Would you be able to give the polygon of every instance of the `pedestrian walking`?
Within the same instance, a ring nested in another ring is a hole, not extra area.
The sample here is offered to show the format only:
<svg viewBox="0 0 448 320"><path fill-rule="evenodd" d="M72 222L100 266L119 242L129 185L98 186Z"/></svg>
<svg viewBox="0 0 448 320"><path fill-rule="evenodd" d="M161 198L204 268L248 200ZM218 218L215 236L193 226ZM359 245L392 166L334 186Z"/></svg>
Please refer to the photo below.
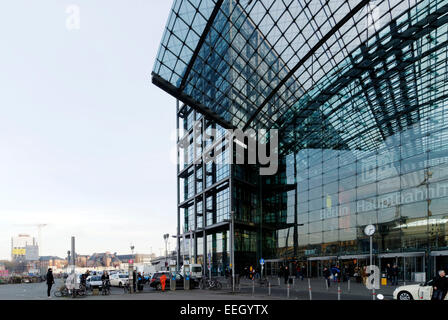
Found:
<svg viewBox="0 0 448 320"><path fill-rule="evenodd" d="M367 279L367 268L368 267L364 266L363 265L361 273L362 277L362 281L364 285L366 285Z"/></svg>
<svg viewBox="0 0 448 320"><path fill-rule="evenodd" d="M350 276L350 271L348 266L346 265L345 265L342 272L343 276L343 281L346 282L347 282Z"/></svg>
<svg viewBox="0 0 448 320"><path fill-rule="evenodd" d="M165 291L165 287L167 278L165 274L161 274L163 275L160 278L160 280L163 293Z"/></svg>
<svg viewBox="0 0 448 320"><path fill-rule="evenodd" d="M331 274L330 270L326 267L324 267L323 272L323 276L325 280L327 283L328 287L330 287L330 278Z"/></svg>
<svg viewBox="0 0 448 320"><path fill-rule="evenodd" d="M340 272L339 268L336 266L332 266L331 271L332 276L333 274L333 281L336 282L337 282L339 277L338 277Z"/></svg>
<svg viewBox="0 0 448 320"><path fill-rule="evenodd" d="M303 267L299 265L297 268L297 278L300 278L303 282L304 276L303 271Z"/></svg>
<svg viewBox="0 0 448 320"><path fill-rule="evenodd" d="M434 278L433 283L433 293L432 300L444 300L445 297L448 290L448 280L446 277L445 271L441 269L438 273L438 275Z"/></svg>
<svg viewBox="0 0 448 320"><path fill-rule="evenodd" d="M283 265L281 266L280 267L278 273L278 278L282 278L283 277L284 269Z"/></svg>
<svg viewBox="0 0 448 320"><path fill-rule="evenodd" d="M51 298L51 289L53 284L55 283L54 278L52 271L52 268L49 268L46 275L47 290L47 294L48 298Z"/></svg>

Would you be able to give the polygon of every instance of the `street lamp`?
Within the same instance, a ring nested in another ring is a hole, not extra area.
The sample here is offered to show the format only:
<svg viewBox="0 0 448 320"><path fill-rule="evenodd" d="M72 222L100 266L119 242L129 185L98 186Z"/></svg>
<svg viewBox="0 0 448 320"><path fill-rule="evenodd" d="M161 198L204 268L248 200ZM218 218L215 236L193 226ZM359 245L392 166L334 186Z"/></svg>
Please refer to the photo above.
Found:
<svg viewBox="0 0 448 320"><path fill-rule="evenodd" d="M176 270L179 271L179 267L180 263L179 265L180 255L180 247L179 249L180 240L179 240L177 235L172 235L173 238L176 238L176 256L177 266ZM184 262L184 257L183 260Z"/></svg>
<svg viewBox="0 0 448 320"><path fill-rule="evenodd" d="M364 230L365 235L369 236L370 240L370 268L372 268L373 264L372 254L373 248L372 237L376 230L375 226L372 224L370 224L366 226ZM375 300L375 285L373 285L372 288L372 299ZM378 276L376 275L375 275L376 277ZM372 274L372 269L371 272Z"/></svg>
<svg viewBox="0 0 448 320"><path fill-rule="evenodd" d="M236 291L235 290L235 272L234 245L234 211L231 211L231 215L230 232L230 244L231 248L230 253L231 262L230 266L232 271L232 292Z"/></svg>
<svg viewBox="0 0 448 320"><path fill-rule="evenodd" d="M168 271L167 262L167 258L168 254L167 249L167 245L169 237L169 234L167 233L168 234L164 234L163 237L165 241L165 266L167 269Z"/></svg>

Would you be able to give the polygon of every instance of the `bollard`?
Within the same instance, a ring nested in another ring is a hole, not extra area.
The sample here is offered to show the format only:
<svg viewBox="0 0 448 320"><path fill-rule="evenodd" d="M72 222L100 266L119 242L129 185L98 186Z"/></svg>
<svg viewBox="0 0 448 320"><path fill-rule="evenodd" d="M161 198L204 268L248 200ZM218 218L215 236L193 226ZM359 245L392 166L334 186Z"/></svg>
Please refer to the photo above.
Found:
<svg viewBox="0 0 448 320"><path fill-rule="evenodd" d="M350 293L350 277L348 280L348 290Z"/></svg>
<svg viewBox="0 0 448 320"><path fill-rule="evenodd" d="M280 287L280 276L278 279L278 284Z"/></svg>
<svg viewBox="0 0 448 320"><path fill-rule="evenodd" d="M328 279L325 279L326 289L328 292L329 288L328 283Z"/></svg>
<svg viewBox="0 0 448 320"><path fill-rule="evenodd" d="M294 289L295 285L295 278L293 278L293 284L292 286Z"/></svg>
<svg viewBox="0 0 448 320"><path fill-rule="evenodd" d="M310 300L312 300L312 293L311 289L310 278L308 278L308 282L309 296Z"/></svg>
<svg viewBox="0 0 448 320"><path fill-rule="evenodd" d="M287 298L289 298L290 294L290 285L288 281L287 288Z"/></svg>
<svg viewBox="0 0 448 320"><path fill-rule="evenodd" d="M271 285L269 281L268 284L268 296L271 296Z"/></svg>
<svg viewBox="0 0 448 320"><path fill-rule="evenodd" d="M252 288L252 296L254 296L254 291L255 285L254 284L255 282L253 278L252 283L253 281Z"/></svg>
<svg viewBox="0 0 448 320"><path fill-rule="evenodd" d="M338 284L338 289L337 287L338 291L338 301L341 300L341 290L339 282Z"/></svg>

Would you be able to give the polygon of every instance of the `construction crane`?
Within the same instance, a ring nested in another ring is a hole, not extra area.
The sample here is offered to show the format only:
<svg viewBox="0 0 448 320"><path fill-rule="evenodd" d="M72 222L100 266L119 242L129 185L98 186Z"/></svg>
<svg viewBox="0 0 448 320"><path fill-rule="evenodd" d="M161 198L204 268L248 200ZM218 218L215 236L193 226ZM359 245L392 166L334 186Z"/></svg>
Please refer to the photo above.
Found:
<svg viewBox="0 0 448 320"><path fill-rule="evenodd" d="M38 231L38 242L39 252L39 256L42 256L43 251L42 238L42 228L48 225L49 224L15 224L15 226L33 226L37 227Z"/></svg>

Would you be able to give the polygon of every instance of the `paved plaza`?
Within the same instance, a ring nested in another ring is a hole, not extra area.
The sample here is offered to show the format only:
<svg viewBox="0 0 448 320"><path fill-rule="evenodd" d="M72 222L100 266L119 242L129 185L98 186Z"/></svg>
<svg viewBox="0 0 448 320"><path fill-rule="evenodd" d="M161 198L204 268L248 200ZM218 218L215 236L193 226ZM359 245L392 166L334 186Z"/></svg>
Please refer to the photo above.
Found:
<svg viewBox="0 0 448 320"><path fill-rule="evenodd" d="M143 292L132 294L126 294L121 288L112 288L111 295L107 296L97 295L99 296L90 295L83 297L77 298L77 300L185 300L283 300L287 299L294 300L310 300L308 285L308 279L301 280L295 279L293 285L290 285L289 296L287 287L284 283L283 279L271 278L270 280L271 286L262 286L247 279L242 279L240 283L236 288L238 292L232 293L228 282L223 279L223 288L220 290L203 290L199 289L189 290L181 290L172 291L168 290L164 292L156 291L145 284ZM46 285L43 281L42 283L29 283L0 285L0 300L47 300L46 291ZM328 290L323 279L310 279L312 300L338 300L338 284L332 282ZM340 283L340 300L372 300L371 292L361 284L351 281L349 291L348 282ZM376 293L384 295L384 300L392 300L392 294L395 288L394 286L382 286ZM62 280L57 279L52 291L52 300L59 300L74 299L65 297L61 298L54 297L53 292L59 288L62 284Z"/></svg>

